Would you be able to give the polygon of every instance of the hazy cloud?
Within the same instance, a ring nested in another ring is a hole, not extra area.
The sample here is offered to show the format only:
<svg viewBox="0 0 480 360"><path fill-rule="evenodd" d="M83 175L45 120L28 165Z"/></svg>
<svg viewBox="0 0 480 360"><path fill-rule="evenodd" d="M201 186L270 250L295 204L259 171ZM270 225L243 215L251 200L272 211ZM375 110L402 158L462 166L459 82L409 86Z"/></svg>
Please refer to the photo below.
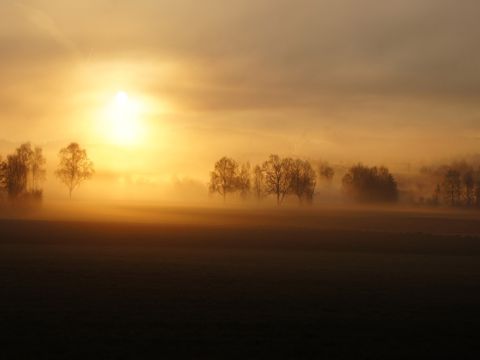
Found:
<svg viewBox="0 0 480 360"><path fill-rule="evenodd" d="M112 88L123 81L155 98L166 99L176 106L168 120L183 128L185 139L194 137L202 144L210 140L197 127L209 128L210 134L230 132L234 140L217 151L241 152L240 147L255 134L266 142L252 145L248 151L267 152L285 140L294 145L302 133L309 133L308 145L302 147L306 153L316 147L318 152L361 154L365 156L383 146L385 155L406 156L430 148L443 153L473 151L478 145L477 135L480 129L480 50L478 46L480 2L471 0L364 0L231 0L140 0L136 1L108 0L26 0L22 2L1 2L0 7L0 73L3 83L0 92L0 111L1 137L17 139L19 128L34 123L33 132L42 133L45 122L49 121L64 132L78 133L78 129L65 119L85 119L84 109L90 104L88 94L103 86Z"/></svg>

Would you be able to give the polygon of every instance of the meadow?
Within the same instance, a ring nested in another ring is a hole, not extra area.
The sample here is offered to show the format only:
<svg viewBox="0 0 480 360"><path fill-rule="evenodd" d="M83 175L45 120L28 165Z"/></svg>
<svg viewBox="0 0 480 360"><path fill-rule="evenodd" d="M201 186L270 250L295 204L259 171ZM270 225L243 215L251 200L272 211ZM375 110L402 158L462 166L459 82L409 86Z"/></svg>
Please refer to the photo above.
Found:
<svg viewBox="0 0 480 360"><path fill-rule="evenodd" d="M0 221L0 286L2 290L0 301L3 334L0 352L2 358L74 358L144 358L151 352L167 358L290 358L323 356L328 359L353 358L435 358L453 355L474 359L478 353L476 335L479 329L480 227L476 213L424 212L416 210L354 209L317 209L301 211L250 209L136 207L116 209L116 216L75 221L55 215L21 217Z"/></svg>

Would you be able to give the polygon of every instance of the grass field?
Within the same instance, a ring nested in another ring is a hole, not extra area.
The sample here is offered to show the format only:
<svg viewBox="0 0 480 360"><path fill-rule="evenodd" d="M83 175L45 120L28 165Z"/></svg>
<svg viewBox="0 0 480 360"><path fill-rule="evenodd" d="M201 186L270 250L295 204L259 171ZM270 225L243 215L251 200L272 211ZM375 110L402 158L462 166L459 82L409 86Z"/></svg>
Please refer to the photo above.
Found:
<svg viewBox="0 0 480 360"><path fill-rule="evenodd" d="M12 218L0 220L0 318L3 330L0 359L99 358L106 359L135 358L281 358L376 359L435 358L478 359L480 352L478 341L480 330L480 221L476 213L326 209L306 211L278 210L155 208L135 208L124 218L120 209L114 218L72 220L73 216L57 217Z"/></svg>

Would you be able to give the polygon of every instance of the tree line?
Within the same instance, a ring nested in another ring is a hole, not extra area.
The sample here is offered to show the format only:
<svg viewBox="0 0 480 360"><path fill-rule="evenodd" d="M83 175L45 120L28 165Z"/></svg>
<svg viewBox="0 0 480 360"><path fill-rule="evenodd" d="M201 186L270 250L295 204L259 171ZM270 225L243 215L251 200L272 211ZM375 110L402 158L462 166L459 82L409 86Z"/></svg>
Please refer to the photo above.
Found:
<svg viewBox="0 0 480 360"><path fill-rule="evenodd" d="M447 166L443 166L436 170L437 182L434 189L433 194L429 202L435 205L446 205L454 207L465 207L470 208L475 207L480 208L480 167L476 169L471 165L465 162L459 162Z"/></svg>
<svg viewBox="0 0 480 360"><path fill-rule="evenodd" d="M282 204L287 196L295 196L300 203L313 203L319 178L330 183L335 175L335 170L327 163L321 163L315 168L310 161L297 158L283 157L273 154L262 163L252 168L248 162L241 164L230 157L223 157L214 164L214 168L210 175L209 189L212 194L219 194L226 201L227 195L238 193L243 199L251 195L260 200L273 195L278 205ZM397 183L392 175L386 167L369 167L359 164L351 167L343 177L342 186L344 193L355 201L366 202L396 202L398 198L398 190Z"/></svg>
<svg viewBox="0 0 480 360"><path fill-rule="evenodd" d="M41 200L43 196L42 184L46 178L46 159L43 154L43 149L28 142L21 145L11 154L4 159L0 156L0 197L3 198L7 197L12 200L24 200L28 199L37 200ZM67 187L70 199L74 190L79 187L82 182L90 178L94 173L93 164L88 157L86 150L81 148L79 144L72 143L59 151L59 162L55 174L63 184Z"/></svg>

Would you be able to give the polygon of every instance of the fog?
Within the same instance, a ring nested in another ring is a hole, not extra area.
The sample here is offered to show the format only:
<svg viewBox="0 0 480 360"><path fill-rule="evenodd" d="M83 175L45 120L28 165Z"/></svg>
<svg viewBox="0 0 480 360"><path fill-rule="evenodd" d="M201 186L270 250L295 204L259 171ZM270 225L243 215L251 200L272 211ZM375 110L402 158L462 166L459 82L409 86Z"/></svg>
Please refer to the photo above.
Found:
<svg viewBox="0 0 480 360"><path fill-rule="evenodd" d="M3 85L0 91L0 153L4 154L27 140L45 147L49 164L55 163L57 150L71 141L78 141L89 149L101 177L110 176L119 182L126 175L148 183L173 184L177 181L194 181L205 184L211 164L219 157L226 155L256 164L271 153L350 164L357 162L386 165L395 170L410 163L416 166L477 152L480 132L478 118L479 52L476 45L479 31L477 16L479 4L474 1L369 1L360 3L351 0L333 1L232 1L228 3L212 0L197 3L192 1L57 1L30 0L26 1L3 1L0 5L0 74ZM147 137L131 148L111 143L108 135L98 131L97 126L102 120L101 111L119 89L125 91L146 106L140 120L145 124Z"/></svg>

